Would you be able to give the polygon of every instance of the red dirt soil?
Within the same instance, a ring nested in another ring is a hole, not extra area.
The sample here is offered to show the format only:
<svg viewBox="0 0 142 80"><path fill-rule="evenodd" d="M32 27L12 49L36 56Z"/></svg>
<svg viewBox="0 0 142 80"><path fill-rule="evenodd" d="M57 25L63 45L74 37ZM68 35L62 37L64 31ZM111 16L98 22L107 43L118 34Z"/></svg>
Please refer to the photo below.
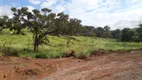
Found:
<svg viewBox="0 0 142 80"><path fill-rule="evenodd" d="M100 51L96 52L90 57L83 59L78 59L70 57L71 58L53 59L31 59L27 58L7 57L0 57L0 80L142 80L142 51L140 48L139 50L119 51Z"/></svg>

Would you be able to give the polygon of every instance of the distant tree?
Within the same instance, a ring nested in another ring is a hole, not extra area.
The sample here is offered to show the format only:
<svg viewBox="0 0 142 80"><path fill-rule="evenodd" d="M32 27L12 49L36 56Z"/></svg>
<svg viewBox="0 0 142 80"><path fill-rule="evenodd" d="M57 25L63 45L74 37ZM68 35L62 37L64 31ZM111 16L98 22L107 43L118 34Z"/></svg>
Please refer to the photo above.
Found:
<svg viewBox="0 0 142 80"><path fill-rule="evenodd" d="M95 30L97 38L98 37L102 37L103 39L104 35L104 31L105 32L104 28L100 27L97 27Z"/></svg>
<svg viewBox="0 0 142 80"><path fill-rule="evenodd" d="M60 35L58 34L64 35L68 33L68 26L69 22L68 19L69 21L69 16L65 14L62 12L60 13L58 13L57 16L55 26L56 24L56 34L57 34Z"/></svg>
<svg viewBox="0 0 142 80"><path fill-rule="evenodd" d="M104 38L111 38L112 36L110 30L110 28L107 24L104 28Z"/></svg>
<svg viewBox="0 0 142 80"><path fill-rule="evenodd" d="M139 42L139 38L137 33L135 29L125 28L122 30L122 36L121 41L128 42Z"/></svg>
<svg viewBox="0 0 142 80"><path fill-rule="evenodd" d="M7 27L8 19L9 19L8 16L4 15L5 16L1 16L0 19L0 31Z"/></svg>
<svg viewBox="0 0 142 80"><path fill-rule="evenodd" d="M111 34L112 34L112 38L116 39L121 40L121 30L119 29L115 29L117 30L113 30Z"/></svg>
<svg viewBox="0 0 142 80"><path fill-rule="evenodd" d="M75 18L76 19L70 19L68 25L68 26L67 30L68 28L67 33L69 35L79 35L80 34L82 25L81 24L81 20L79 20Z"/></svg>
<svg viewBox="0 0 142 80"><path fill-rule="evenodd" d="M140 23L139 28L136 29L138 30L136 30L138 34L139 38L139 41L142 41L142 23L141 25Z"/></svg>
<svg viewBox="0 0 142 80"><path fill-rule="evenodd" d="M95 29L93 26L83 26L82 29L83 27L82 32L83 35L81 36L86 36L95 37L96 36Z"/></svg>
<svg viewBox="0 0 142 80"><path fill-rule="evenodd" d="M107 24L104 28L104 31L108 32L109 30L110 32L110 28Z"/></svg>
<svg viewBox="0 0 142 80"><path fill-rule="evenodd" d="M140 37L138 35L137 31L135 29L131 29L129 32L129 33L131 36L130 41L133 42L140 42Z"/></svg>
<svg viewBox="0 0 142 80"><path fill-rule="evenodd" d="M2 31L3 27L3 26L5 22L3 18L0 18L0 31Z"/></svg>
<svg viewBox="0 0 142 80"><path fill-rule="evenodd" d="M124 28L122 31L122 36L121 41L128 42L130 42L131 36L129 33L130 28L129 30L129 28Z"/></svg>

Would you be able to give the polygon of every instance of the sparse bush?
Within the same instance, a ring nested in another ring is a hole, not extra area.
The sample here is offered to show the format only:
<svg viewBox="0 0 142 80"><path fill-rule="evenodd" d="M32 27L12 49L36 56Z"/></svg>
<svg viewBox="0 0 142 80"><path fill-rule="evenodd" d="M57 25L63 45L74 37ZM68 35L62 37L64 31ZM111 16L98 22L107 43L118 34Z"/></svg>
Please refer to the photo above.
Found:
<svg viewBox="0 0 142 80"><path fill-rule="evenodd" d="M87 59L90 55L90 53L86 53L88 52L84 53L80 53L74 56L75 57L81 59Z"/></svg>
<svg viewBox="0 0 142 80"><path fill-rule="evenodd" d="M70 54L70 52L66 52L64 53L64 57L73 57L71 56L75 57L76 51L72 50Z"/></svg>
<svg viewBox="0 0 142 80"><path fill-rule="evenodd" d="M0 51L2 52L2 56L14 56L19 57L19 54L17 50L10 47L0 47Z"/></svg>
<svg viewBox="0 0 142 80"><path fill-rule="evenodd" d="M80 55L76 58L83 59L87 59L89 57L86 55Z"/></svg>
<svg viewBox="0 0 142 80"><path fill-rule="evenodd" d="M35 58L39 58L46 59L48 58L47 54L43 53L39 53L41 54L37 54L36 53Z"/></svg>

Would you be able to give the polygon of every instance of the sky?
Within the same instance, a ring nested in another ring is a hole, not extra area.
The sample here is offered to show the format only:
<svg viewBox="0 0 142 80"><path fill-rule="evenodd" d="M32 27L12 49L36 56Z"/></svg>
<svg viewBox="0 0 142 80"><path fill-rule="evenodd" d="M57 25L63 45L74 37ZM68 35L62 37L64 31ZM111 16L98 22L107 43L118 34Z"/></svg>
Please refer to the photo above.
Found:
<svg viewBox="0 0 142 80"><path fill-rule="evenodd" d="M29 8L29 11L31 11L36 8L37 9L47 8L52 9L53 12L57 13L61 12L65 12L67 14L72 18L77 18L81 20L83 25L87 25L97 27L103 27L106 25L110 26L112 30L113 29L118 29L116 28L122 29L126 27L133 28L133 27L137 27L138 24L142 23L142 0L0 0L0 16L2 15L6 15L11 16L12 14L12 12L10 10L11 7L15 7L19 8L24 6Z"/></svg>

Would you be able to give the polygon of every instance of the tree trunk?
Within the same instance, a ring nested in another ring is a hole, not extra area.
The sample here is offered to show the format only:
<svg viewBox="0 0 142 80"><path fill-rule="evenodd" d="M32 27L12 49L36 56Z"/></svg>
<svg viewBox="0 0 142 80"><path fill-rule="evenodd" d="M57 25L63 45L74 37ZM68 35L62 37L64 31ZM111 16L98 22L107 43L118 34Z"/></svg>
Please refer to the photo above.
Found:
<svg viewBox="0 0 142 80"><path fill-rule="evenodd" d="M38 51L38 47L39 43L38 41L38 37L37 30L34 36L34 51Z"/></svg>
<svg viewBox="0 0 142 80"><path fill-rule="evenodd" d="M38 51L38 45L34 45L34 51Z"/></svg>
<svg viewBox="0 0 142 80"><path fill-rule="evenodd" d="M20 28L19 28L16 33L17 34L21 34L21 32L22 32Z"/></svg>

